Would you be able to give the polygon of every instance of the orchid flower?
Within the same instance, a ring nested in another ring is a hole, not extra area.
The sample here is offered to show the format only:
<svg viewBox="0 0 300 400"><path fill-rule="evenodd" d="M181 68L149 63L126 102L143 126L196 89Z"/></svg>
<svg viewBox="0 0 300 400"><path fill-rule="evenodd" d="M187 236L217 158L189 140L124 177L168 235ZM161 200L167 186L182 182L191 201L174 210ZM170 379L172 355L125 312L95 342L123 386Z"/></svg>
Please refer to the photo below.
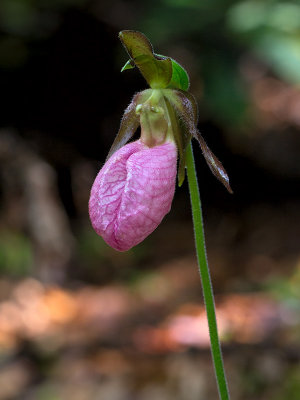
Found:
<svg viewBox="0 0 300 400"><path fill-rule="evenodd" d="M214 175L224 184L228 191L232 194L227 173L220 162L210 150L197 128L197 105L193 96L188 92L189 80L186 71L173 59L155 54L149 41L141 32L131 31L121 31L120 38L131 59L123 67L122 71L137 66L151 88L136 94L123 115L120 128L103 167L98 174L92 187L89 205L90 218L95 231L112 247L120 251L125 251L141 242L156 228L170 209L175 190L178 158L178 185L181 186L185 177L186 168L190 192L197 256L207 314L212 354L220 400L229 400L229 395L218 334L213 294L206 254L201 203L191 143L192 138L197 139L207 163ZM139 140L127 144L140 125L141 133Z"/></svg>
<svg viewBox="0 0 300 400"><path fill-rule="evenodd" d="M212 171L230 191L229 179L221 163L210 150L197 129L197 106L193 96L187 92L189 81L185 70L175 61L170 58L154 54L151 44L143 34L135 31L121 31L120 38L130 57L121 71L137 66L151 88L136 94L125 111L119 131L109 153L106 162L98 174L92 187L89 205L90 219L95 230L110 246L119 251L126 251L142 241L155 230L170 209L175 190L177 167L177 158L179 158L178 183L181 187L185 177L185 167L186 149L192 137L196 138L199 142L205 158ZM140 125L141 135L139 140L126 144Z"/></svg>

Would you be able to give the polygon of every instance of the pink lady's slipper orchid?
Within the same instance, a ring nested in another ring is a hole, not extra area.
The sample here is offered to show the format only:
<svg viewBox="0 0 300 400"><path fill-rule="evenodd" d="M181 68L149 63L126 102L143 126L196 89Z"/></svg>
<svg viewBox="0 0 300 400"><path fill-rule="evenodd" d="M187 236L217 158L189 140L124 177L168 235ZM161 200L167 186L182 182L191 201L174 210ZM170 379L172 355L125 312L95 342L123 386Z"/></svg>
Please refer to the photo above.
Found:
<svg viewBox="0 0 300 400"><path fill-rule="evenodd" d="M137 65L152 88L136 94L124 114L118 134L113 144L106 162L98 174L92 187L89 204L90 218L94 229L113 248L120 251L125 251L138 244L153 232L170 210L174 194L177 168L177 153L179 158L178 183L182 184L185 174L185 154L187 146L193 136L198 139L207 162L213 172L225 185L230 190L227 174L221 164L209 149L197 129L197 107L193 96L186 92L188 81L186 73L179 64L169 58L155 55L147 38L139 32L131 31L122 31L120 37L131 58L122 70ZM126 144L140 125L141 135L139 140Z"/></svg>
<svg viewBox="0 0 300 400"><path fill-rule="evenodd" d="M121 128L110 153L114 153L108 159L96 178L92 188L89 204L90 218L95 231L112 247L120 251L125 251L143 241L159 224L163 218L170 210L174 194L177 169L177 149L172 133L172 127L167 118L167 114L163 107L163 97L160 90L147 90L136 95L125 113L121 123ZM122 140L127 129L133 132L136 128L137 124L141 124L141 139L122 146Z"/></svg>

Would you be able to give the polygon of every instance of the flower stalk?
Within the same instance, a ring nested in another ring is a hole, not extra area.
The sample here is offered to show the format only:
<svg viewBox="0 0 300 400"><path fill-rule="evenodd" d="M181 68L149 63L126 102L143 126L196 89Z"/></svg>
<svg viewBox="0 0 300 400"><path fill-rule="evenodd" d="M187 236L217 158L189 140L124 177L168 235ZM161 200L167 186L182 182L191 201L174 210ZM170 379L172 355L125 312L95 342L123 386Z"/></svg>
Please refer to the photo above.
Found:
<svg viewBox="0 0 300 400"><path fill-rule="evenodd" d="M188 146L186 154L186 165L191 204L194 229L195 243L199 270L207 316L208 322L211 350L215 371L219 394L221 400L229 400L229 393L226 379L220 343L218 335L214 298L206 251L204 229L201 202L192 148L191 142Z"/></svg>

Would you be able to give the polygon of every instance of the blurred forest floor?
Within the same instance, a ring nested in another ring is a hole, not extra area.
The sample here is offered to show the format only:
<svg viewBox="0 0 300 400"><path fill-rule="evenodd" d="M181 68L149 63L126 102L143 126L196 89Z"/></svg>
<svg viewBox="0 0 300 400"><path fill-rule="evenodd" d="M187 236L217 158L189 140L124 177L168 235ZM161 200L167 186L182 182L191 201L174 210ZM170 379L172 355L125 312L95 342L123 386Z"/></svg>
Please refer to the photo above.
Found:
<svg viewBox="0 0 300 400"><path fill-rule="evenodd" d="M217 398L209 345L207 326L196 262L193 252L192 225L171 215L148 240L134 251L120 254L103 245L101 253L105 259L93 261L99 263L99 268L124 269L124 275L115 279L111 277L105 285L83 283L79 279L65 285L44 284L39 280L30 277L17 281L1 278L0 283L0 352L1 357L0 376L0 400L19 399L71 399L78 400L175 399L179 400ZM214 284L217 294L216 300L219 328L231 392L234 399L298 399L300 387L300 361L299 338L300 330L299 307L300 253L285 250L299 235L299 210L291 205L287 205L282 216L283 206L275 210L261 205L248 209L238 220L232 215L224 216L221 222L211 209L207 218L208 250ZM261 213L271 216L266 226L260 217ZM174 207L183 206L180 195ZM265 254L260 254L262 240ZM94 235L88 228L87 235ZM96 236L98 246L101 239ZM243 288L241 282L249 286Z"/></svg>

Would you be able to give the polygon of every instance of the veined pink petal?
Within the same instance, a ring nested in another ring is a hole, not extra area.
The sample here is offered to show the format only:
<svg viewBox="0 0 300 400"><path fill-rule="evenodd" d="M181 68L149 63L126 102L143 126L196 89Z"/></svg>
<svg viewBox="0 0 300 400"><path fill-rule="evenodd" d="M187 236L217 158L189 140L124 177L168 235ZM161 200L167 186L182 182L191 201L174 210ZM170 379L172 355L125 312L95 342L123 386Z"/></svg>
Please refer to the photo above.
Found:
<svg viewBox="0 0 300 400"><path fill-rule="evenodd" d="M90 218L94 229L110 246L120 251L125 251L143 241L150 233L154 231L164 217L170 210L175 189L177 152L175 144L170 142L150 148L139 140L126 145L114 153L99 172L92 187L89 205Z"/></svg>

